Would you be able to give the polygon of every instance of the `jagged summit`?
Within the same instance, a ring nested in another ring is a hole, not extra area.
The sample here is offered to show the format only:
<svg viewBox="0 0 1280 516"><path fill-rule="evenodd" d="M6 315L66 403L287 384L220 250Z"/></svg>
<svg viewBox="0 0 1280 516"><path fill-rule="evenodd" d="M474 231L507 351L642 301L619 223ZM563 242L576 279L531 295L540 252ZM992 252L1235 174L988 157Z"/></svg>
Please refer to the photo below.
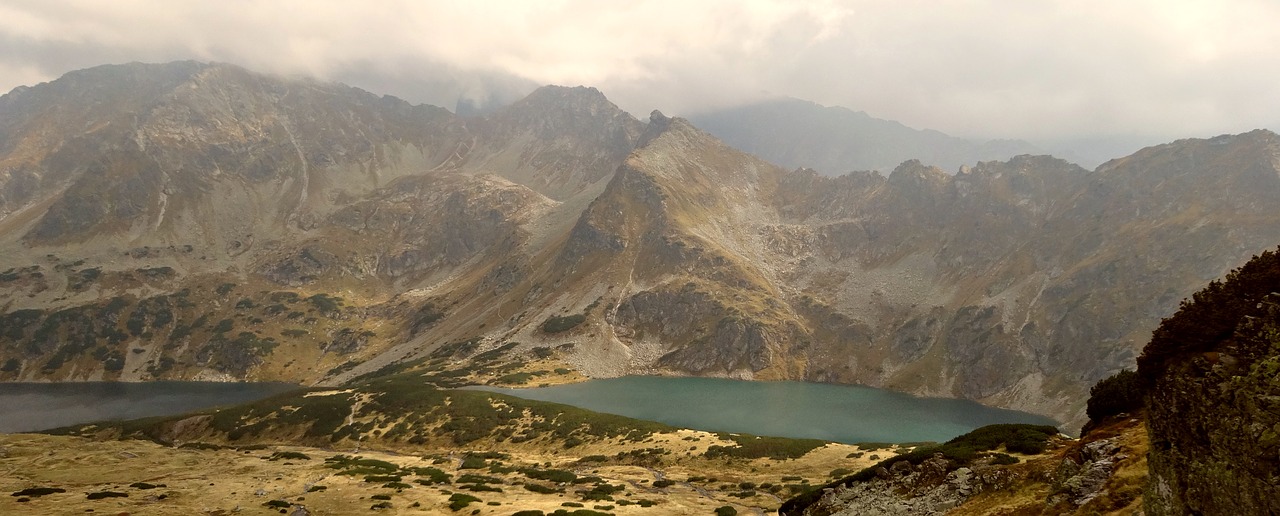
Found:
<svg viewBox="0 0 1280 516"><path fill-rule="evenodd" d="M605 95L595 88L582 86L568 87L551 85L540 87L524 98L497 112L490 117L539 127L547 131L565 131L584 132L595 127L600 123L607 123L619 118L633 118L607 99Z"/></svg>
<svg viewBox="0 0 1280 516"><path fill-rule="evenodd" d="M603 93L595 87L579 86L545 85L536 89L519 102L533 104L544 102L562 103L567 101L576 103L597 104L611 103Z"/></svg>
<svg viewBox="0 0 1280 516"><path fill-rule="evenodd" d="M643 128L643 124L611 102L595 88L581 87L544 86L514 104L482 118L470 125L483 140L469 150L468 161L479 168L500 167L507 168L503 176L557 200L567 200L593 188L598 188L631 149ZM518 167L510 167L512 160L523 161Z"/></svg>
<svg viewBox="0 0 1280 516"><path fill-rule="evenodd" d="M898 184L905 185L912 184L916 185L928 183L933 184L943 183L947 181L948 174L940 168L923 164L920 160L912 159L904 162L894 169L888 176L890 184Z"/></svg>

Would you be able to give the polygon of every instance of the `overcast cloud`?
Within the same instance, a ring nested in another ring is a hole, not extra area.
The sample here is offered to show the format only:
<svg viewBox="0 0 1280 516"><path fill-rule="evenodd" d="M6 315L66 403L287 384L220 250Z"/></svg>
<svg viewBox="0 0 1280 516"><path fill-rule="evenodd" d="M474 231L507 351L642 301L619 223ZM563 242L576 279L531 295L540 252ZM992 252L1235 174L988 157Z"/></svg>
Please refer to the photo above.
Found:
<svg viewBox="0 0 1280 516"><path fill-rule="evenodd" d="M1165 138L1212 135L1280 125L1280 2L1269 0L1208 1L1152 0L1009 0L767 1L722 0L477 2L429 1L258 1L0 0L0 91L50 80L68 71L106 63L192 59L229 62L259 71L339 80L374 91L452 108L457 96L510 98L541 84L593 85L625 109L642 116L655 107L671 114L685 114L781 94L865 111L872 115L966 137L1043 139L1135 136Z"/></svg>

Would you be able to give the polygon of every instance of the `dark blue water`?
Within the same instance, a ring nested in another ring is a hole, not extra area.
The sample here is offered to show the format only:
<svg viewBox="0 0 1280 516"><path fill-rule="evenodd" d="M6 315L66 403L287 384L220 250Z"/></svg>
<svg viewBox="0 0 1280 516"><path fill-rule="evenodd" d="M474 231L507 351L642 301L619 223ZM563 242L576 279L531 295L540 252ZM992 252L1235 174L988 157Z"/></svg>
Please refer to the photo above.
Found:
<svg viewBox="0 0 1280 516"><path fill-rule="evenodd" d="M0 433L27 432L105 420L121 420L157 416L181 414L210 407L255 401L278 393L300 388L295 385L275 383L161 382L134 383L112 382L62 383L0 383Z"/></svg>
<svg viewBox="0 0 1280 516"><path fill-rule="evenodd" d="M661 422L675 426L702 430L800 438L814 438L845 443L945 441L979 427L997 423L1023 423L1057 425L1052 419L1023 412L988 407L966 400L916 397L901 393L867 387L796 382L759 382L704 378L634 376L530 389L482 387L476 388L529 399L556 402L596 411Z"/></svg>

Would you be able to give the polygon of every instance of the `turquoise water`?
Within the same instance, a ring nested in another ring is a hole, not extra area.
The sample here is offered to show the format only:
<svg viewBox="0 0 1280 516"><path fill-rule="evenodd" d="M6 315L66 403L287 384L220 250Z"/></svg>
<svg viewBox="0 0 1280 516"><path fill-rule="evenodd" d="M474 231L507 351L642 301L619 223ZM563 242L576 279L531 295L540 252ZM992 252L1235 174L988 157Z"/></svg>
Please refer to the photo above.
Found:
<svg viewBox="0 0 1280 516"><path fill-rule="evenodd" d="M111 382L68 382L64 383L0 383L0 433L28 432L105 420L120 420L179 414L216 406L236 404L259 400L275 394L300 388L295 385L275 383L161 382L133 383Z"/></svg>
<svg viewBox="0 0 1280 516"><path fill-rule="evenodd" d="M984 425L1000 423L1058 424L1049 418L1023 412L987 407L968 400L925 398L869 387L795 382L759 382L704 378L633 376L538 388L521 389L482 387L476 389L507 394L523 398L561 403L596 411L661 422L675 426L704 430L799 438L813 438L846 443L944 441Z"/></svg>

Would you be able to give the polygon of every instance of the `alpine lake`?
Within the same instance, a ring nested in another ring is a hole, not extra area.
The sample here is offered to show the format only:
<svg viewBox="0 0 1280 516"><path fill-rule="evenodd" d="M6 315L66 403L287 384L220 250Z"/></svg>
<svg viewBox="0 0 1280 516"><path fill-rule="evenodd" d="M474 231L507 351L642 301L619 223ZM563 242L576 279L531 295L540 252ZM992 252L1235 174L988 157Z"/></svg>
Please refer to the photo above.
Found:
<svg viewBox="0 0 1280 516"><path fill-rule="evenodd" d="M982 426L1001 423L1022 423L1057 426L1053 419L1029 413L989 407L968 400L918 397L888 390L859 386L786 381L759 382L716 378L629 376L536 388L469 387L528 399L561 403L600 412L620 415L699 430L797 438L813 438L850 444L869 443L942 442Z"/></svg>
<svg viewBox="0 0 1280 516"><path fill-rule="evenodd" d="M711 378L633 376L535 388L467 387L535 400L560 403L596 411L700 430L798 438L812 438L845 443L941 442L979 427L999 423L1057 424L1052 419L1028 413L989 407L967 400L921 397L869 387L798 382L759 382ZM136 383L88 382L80 383L22 383L0 384L0 433L28 432L104 420L117 420L180 414L212 407L255 401L299 387L278 383L160 382Z"/></svg>

